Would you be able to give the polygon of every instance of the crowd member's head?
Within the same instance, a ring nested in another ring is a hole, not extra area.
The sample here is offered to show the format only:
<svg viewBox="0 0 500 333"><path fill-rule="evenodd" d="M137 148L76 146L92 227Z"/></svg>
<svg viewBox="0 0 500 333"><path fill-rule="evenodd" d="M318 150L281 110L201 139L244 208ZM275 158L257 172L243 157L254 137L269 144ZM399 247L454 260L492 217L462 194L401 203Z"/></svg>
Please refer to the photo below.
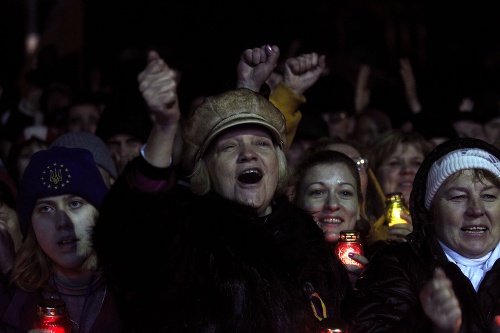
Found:
<svg viewBox="0 0 500 333"><path fill-rule="evenodd" d="M65 126L66 116L67 111L73 102L75 97L73 88L69 84L62 82L56 81L51 83L44 89L42 94L40 97L40 109L43 114L43 124L49 127L53 127L62 131Z"/></svg>
<svg viewBox="0 0 500 333"><path fill-rule="evenodd" d="M350 157L356 164L360 175L361 185L361 190L364 198L366 197L366 193L368 182L368 159L363 158L359 150L354 146L346 142L338 137L323 137L319 139L310 147L309 152L310 153L322 150L329 150L338 151Z"/></svg>
<svg viewBox="0 0 500 333"><path fill-rule="evenodd" d="M450 250L465 258L474 259L482 258L495 249L500 242L500 151L482 140L471 138L462 138L448 141L436 147L432 152L427 155L415 177L415 186L410 198L410 209L413 219L414 229L424 234L435 234L446 250Z"/></svg>
<svg viewBox="0 0 500 333"><path fill-rule="evenodd" d="M490 99L494 100L488 103L485 101L484 110L483 127L488 143L492 144L496 141L500 140L500 96L496 95Z"/></svg>
<svg viewBox="0 0 500 333"><path fill-rule="evenodd" d="M10 150L5 163L7 171L18 186L23 173L29 162L32 155L36 152L47 149L49 145L47 141L37 136L33 136L26 140L16 141Z"/></svg>
<svg viewBox="0 0 500 333"><path fill-rule="evenodd" d="M361 191L360 176L355 162L348 156L340 152L331 150L322 150L310 154L300 162L294 173L292 189L292 200L299 206L311 214L318 225L323 230L326 240L330 243L336 243L340 235L340 231L357 229L361 231L366 231L366 225L362 225L363 211L363 197Z"/></svg>
<svg viewBox="0 0 500 333"><path fill-rule="evenodd" d="M413 180L420 165L428 152L432 149L433 145L428 141L419 132L407 132L397 129L392 129L381 135L375 143L368 153L368 158L376 176L384 193L401 192L407 202L413 187Z"/></svg>
<svg viewBox="0 0 500 333"><path fill-rule="evenodd" d="M470 98L464 98L461 102L458 109L452 116L451 122L454 129L458 137L463 138L467 137L480 139L486 141L488 140L486 134L484 130L484 120L482 110L478 108L474 100Z"/></svg>
<svg viewBox="0 0 500 333"><path fill-rule="evenodd" d="M352 144L346 142L338 138L324 137L317 140L313 146L309 150L310 153L322 150L331 150L338 151L347 155L355 162L359 172L361 184L361 190L364 200L364 211L368 220L372 222L376 221L384 211L385 203L385 195L383 192L370 164L368 159L363 156L358 148Z"/></svg>
<svg viewBox="0 0 500 333"><path fill-rule="evenodd" d="M110 102L103 111L99 120L96 131L96 135L100 137L107 145L110 151L119 175L130 160L139 155L140 149L147 139L151 129L152 123L147 111L144 109L144 105L131 99L127 105L127 101L114 102Z"/></svg>
<svg viewBox="0 0 500 333"><path fill-rule="evenodd" d="M70 132L63 134L51 143L50 147L57 146L61 146L69 148L80 148L89 150L92 154L95 161L108 188L112 185L118 176L117 169L107 145L105 144L103 140L94 134L81 131L83 132Z"/></svg>
<svg viewBox="0 0 500 333"><path fill-rule="evenodd" d="M14 247L14 251L17 252L22 242L23 236L16 211L16 192L13 182L6 179L11 177L2 171L3 174L0 178L0 226L1 228L5 227L9 234L12 239Z"/></svg>
<svg viewBox="0 0 500 333"><path fill-rule="evenodd" d="M214 191L223 197L253 207L260 216L270 213L270 204L275 195L286 191L288 173L285 153L286 141L284 116L266 98L248 89L237 89L207 98L186 120L183 130L183 167L190 180L192 192L199 195Z"/></svg>
<svg viewBox="0 0 500 333"><path fill-rule="evenodd" d="M351 140L357 145L365 149L369 149L381 134L393 128L392 127L392 123L390 117L382 109L371 107L365 109L356 115L355 125L353 130L353 134Z"/></svg>
<svg viewBox="0 0 500 333"><path fill-rule="evenodd" d="M303 104L304 113L319 114L326 123L328 130L328 135L332 137L339 137L345 141L349 140L353 134L356 120L355 118L354 91L349 83L342 78L332 75L328 75L319 79L307 92L307 103Z"/></svg>
<svg viewBox="0 0 500 333"><path fill-rule="evenodd" d="M93 100L89 98L87 99L82 99L75 101L72 105L68 107L67 113L65 118L66 124L66 132L78 132L82 131L94 134L96 133L97 125L99 121L102 111L101 106L97 100Z"/></svg>
<svg viewBox="0 0 500 333"><path fill-rule="evenodd" d="M17 210L22 230L26 237L18 252L11 279L21 289L33 291L43 286L54 272L59 279L81 277L87 284L89 278L97 269L97 262L91 239L92 229L98 216L100 206L108 190L90 152L84 149L60 147L55 147L34 153L22 177L18 192Z"/></svg>

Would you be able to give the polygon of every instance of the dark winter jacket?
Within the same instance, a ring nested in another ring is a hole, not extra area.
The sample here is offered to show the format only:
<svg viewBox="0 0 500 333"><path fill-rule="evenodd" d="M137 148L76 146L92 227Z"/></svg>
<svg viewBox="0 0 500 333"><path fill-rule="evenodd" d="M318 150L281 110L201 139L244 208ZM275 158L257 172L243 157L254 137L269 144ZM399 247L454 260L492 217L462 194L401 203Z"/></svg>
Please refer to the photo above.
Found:
<svg viewBox="0 0 500 333"><path fill-rule="evenodd" d="M350 287L345 269L329 248L321 231L309 215L289 203L285 198L277 199L272 214L263 218L257 217L251 209L224 199L214 193L194 197L186 187L169 191L149 193L139 191L134 184L137 172L158 179L168 179L168 171L148 166L140 156L131 163L111 190L101 209L101 214L94 233L94 241L98 255L104 266L116 294L129 321L129 332L222 332L241 333L250 332L297 333L314 332L319 322L314 315L308 296L317 291L331 316L339 317L341 303Z"/></svg>
<svg viewBox="0 0 500 333"><path fill-rule="evenodd" d="M396 332L400 333L411 332L432 332L432 324L422 309L419 299L419 293L424 284L431 278L436 267L442 267L447 277L451 279L454 291L460 303L462 314L462 325L459 332L476 333L491 332L491 327L494 316L500 314L500 261L497 261L484 278L476 292L469 279L463 274L458 266L448 260L438 241L430 221L429 212L424 206L427 175L433 162L453 150L472 147L480 148L500 157L500 151L484 142L474 139L461 139L450 141L437 147L427 156L416 175L410 200L410 208L414 230L407 236L408 242L387 245L372 257L369 265L357 282L355 291L346 303L349 307L348 311L354 323L348 333Z"/></svg>

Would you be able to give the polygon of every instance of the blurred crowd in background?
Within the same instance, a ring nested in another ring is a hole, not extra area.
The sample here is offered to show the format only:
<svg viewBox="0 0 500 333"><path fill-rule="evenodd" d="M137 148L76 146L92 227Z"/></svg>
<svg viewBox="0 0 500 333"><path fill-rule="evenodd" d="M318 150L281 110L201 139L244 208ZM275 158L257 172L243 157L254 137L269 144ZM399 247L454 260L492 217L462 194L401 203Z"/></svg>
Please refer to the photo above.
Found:
<svg viewBox="0 0 500 333"><path fill-rule="evenodd" d="M148 119L136 120L144 117L143 103L137 88L137 74L145 67L147 51L154 48L177 73L178 89L182 113L187 113L198 97L214 94L234 85L236 65L242 50L267 43L279 45L282 65L287 58L314 51L326 55L327 66L319 82L304 95L308 101L302 109L305 115L296 137L320 137L321 132L315 124L323 112L328 111L332 120L352 117L365 108L382 111L390 120L390 127L404 127L410 122L413 130L426 131L425 136L433 136L434 126L444 130L439 119L446 118L450 123L463 119L469 120L464 131L475 131L468 124L484 123L497 117L499 105L500 42L496 35L500 24L490 4L439 4L422 1L357 1L326 3L322 1L310 1L299 6L274 1L258 4L233 2L173 1L84 1L78 0L54 1L27 0L23 1L5 0L0 5L0 49L0 101L2 156L4 164L14 143L37 135L49 143L62 131L68 130L68 125L81 111L67 111L75 104L92 104L95 109L86 131L96 133L106 141L114 134L109 125L131 132L144 141L149 129ZM349 126L341 123L337 126L349 130ZM99 131L96 124L100 119L102 125Z"/></svg>

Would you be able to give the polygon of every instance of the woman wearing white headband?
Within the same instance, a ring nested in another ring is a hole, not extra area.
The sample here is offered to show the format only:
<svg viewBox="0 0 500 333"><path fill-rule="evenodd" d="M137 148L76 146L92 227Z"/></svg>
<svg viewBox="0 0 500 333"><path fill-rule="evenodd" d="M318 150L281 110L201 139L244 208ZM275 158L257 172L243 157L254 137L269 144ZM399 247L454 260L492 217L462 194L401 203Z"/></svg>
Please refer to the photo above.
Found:
<svg viewBox="0 0 500 333"><path fill-rule="evenodd" d="M496 327L496 320L500 312L500 256L500 150L479 139L462 138L447 141L438 146L427 156L416 174L410 199L410 209L414 227L412 233L407 236L408 242L388 245L372 258L370 264L357 282L357 296L350 303L354 323L349 333L386 332L492 332Z"/></svg>

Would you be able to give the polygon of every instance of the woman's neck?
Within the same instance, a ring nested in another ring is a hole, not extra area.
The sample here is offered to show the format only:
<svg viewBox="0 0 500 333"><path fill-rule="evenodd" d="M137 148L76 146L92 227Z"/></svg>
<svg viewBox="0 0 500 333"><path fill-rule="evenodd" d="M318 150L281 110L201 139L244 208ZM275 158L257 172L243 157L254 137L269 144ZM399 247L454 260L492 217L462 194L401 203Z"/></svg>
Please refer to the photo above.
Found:
<svg viewBox="0 0 500 333"><path fill-rule="evenodd" d="M54 273L56 279L57 279L58 283L64 286L71 288L75 288L88 285L92 279L96 272L89 270L82 271L66 270L56 269Z"/></svg>

